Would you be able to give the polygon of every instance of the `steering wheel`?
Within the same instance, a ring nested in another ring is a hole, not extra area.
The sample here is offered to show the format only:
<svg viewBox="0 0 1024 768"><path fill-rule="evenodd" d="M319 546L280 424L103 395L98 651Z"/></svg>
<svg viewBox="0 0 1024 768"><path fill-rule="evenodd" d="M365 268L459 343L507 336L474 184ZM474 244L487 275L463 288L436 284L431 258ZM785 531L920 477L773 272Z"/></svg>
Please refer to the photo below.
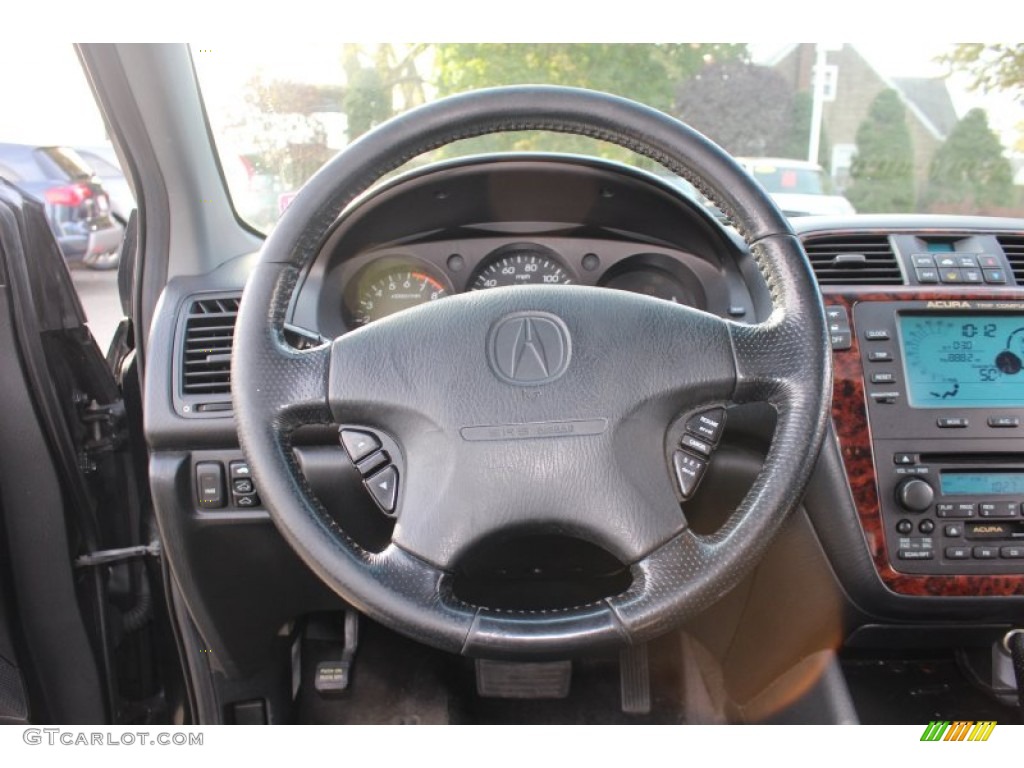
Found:
<svg viewBox="0 0 1024 768"><path fill-rule="evenodd" d="M395 118L357 140L320 170L301 190L267 240L244 292L236 327L232 380L238 435L272 519L299 556L348 603L391 628L443 650L475 656L551 657L652 639L713 604L750 570L804 490L825 433L831 393L831 359L822 304L807 258L785 218L758 185L718 146L673 118L629 100L575 88L524 86L482 90L434 102ZM296 351L283 340L283 321L293 287L340 212L382 175L424 152L473 135L540 129L595 137L647 156L686 178L726 213L747 242L771 292L773 312L757 325L734 323L685 306L620 291L568 286L517 287L465 293L384 318L311 350ZM633 581L625 591L585 605L542 611L510 611L466 603L453 593L453 567L471 545L532 528L571 534L601 546L629 566ZM683 414L751 401L768 402L777 410L776 430L761 471L740 505L714 534L698 534L687 527L666 457L666 428ZM299 425L360 423L393 437L403 455L397 522L390 544L379 553L366 551L345 534L315 499L290 448L290 435ZM538 354L543 362L515 371L519 356Z"/></svg>

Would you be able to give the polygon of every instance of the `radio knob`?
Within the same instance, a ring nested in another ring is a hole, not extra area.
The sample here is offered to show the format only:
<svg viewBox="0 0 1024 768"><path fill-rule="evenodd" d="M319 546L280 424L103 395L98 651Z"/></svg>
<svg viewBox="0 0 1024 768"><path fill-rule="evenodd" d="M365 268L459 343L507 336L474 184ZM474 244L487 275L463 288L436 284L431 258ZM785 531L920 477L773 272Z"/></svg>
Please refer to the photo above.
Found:
<svg viewBox="0 0 1024 768"><path fill-rule="evenodd" d="M927 510L931 505L934 499L934 490L928 482L918 478L903 480L896 488L896 498L901 507L909 511L921 512Z"/></svg>

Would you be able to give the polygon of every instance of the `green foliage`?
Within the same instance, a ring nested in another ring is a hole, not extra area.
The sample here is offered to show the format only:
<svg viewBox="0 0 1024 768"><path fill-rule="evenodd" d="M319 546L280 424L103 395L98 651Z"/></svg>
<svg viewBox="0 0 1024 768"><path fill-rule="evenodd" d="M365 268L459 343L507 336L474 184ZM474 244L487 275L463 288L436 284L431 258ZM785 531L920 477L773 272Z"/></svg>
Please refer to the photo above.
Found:
<svg viewBox="0 0 1024 768"><path fill-rule="evenodd" d="M783 149L791 129L793 94L789 83L772 68L735 60L708 64L695 76L680 85L676 115L733 154L743 156L777 156Z"/></svg>
<svg viewBox="0 0 1024 768"><path fill-rule="evenodd" d="M526 44L472 43L468 44L442 44L435 47L435 81L440 96L488 87L513 84L554 84L601 90L630 98L667 112L674 111L678 84L694 75L710 61L746 58L745 44ZM464 142L457 152L528 151L598 152L602 156L624 159L629 153L618 148L571 136L531 133L491 135Z"/></svg>
<svg viewBox="0 0 1024 768"><path fill-rule="evenodd" d="M850 171L852 182L845 195L858 211L864 213L908 212L914 209L915 200L912 140L906 121L906 110L896 91L890 89L881 92L872 103L867 116L859 127L856 136L857 152Z"/></svg>
<svg viewBox="0 0 1024 768"><path fill-rule="evenodd" d="M391 90L378 70L372 67L354 64L347 70L348 80L342 105L347 118L347 135L351 142L375 126L392 116Z"/></svg>
<svg viewBox="0 0 1024 768"><path fill-rule="evenodd" d="M807 156L810 140L810 133L813 108L813 94L809 91L801 91L794 95L790 109L789 129L778 154L782 157L805 160ZM831 147L827 133L823 125L820 138L818 158L817 162L824 168L829 168L831 161Z"/></svg>
<svg viewBox="0 0 1024 768"><path fill-rule="evenodd" d="M941 61L945 62L954 70L965 72L973 78L973 87L985 90L1002 90L1024 94L1024 43L996 43L990 44L966 43L956 45L951 52L941 57Z"/></svg>
<svg viewBox="0 0 1024 768"><path fill-rule="evenodd" d="M423 89L423 79L417 68L417 61L428 46L424 44L383 44L371 45L345 44L342 48L342 57L346 80L342 104L348 123L347 133L349 141L353 141L367 131L400 112L422 103L425 99Z"/></svg>
<svg viewBox="0 0 1024 768"><path fill-rule="evenodd" d="M958 123L933 158L929 171L928 202L934 204L956 204L966 212L977 213L986 208L1012 205L1014 196L1011 165L1003 155L1003 148L998 137L989 127L986 113L981 109L973 109Z"/></svg>

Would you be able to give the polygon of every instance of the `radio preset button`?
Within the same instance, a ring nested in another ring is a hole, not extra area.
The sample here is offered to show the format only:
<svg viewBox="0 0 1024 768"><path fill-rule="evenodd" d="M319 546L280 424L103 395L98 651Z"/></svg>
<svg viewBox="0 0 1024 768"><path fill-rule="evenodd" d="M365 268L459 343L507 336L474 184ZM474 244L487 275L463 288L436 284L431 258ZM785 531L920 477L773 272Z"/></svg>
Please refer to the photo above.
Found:
<svg viewBox="0 0 1024 768"><path fill-rule="evenodd" d="M987 502L979 505L979 513L981 517L1012 517L1016 515L1019 505L1016 501L1011 502Z"/></svg>
<svg viewBox="0 0 1024 768"><path fill-rule="evenodd" d="M936 515L941 518L965 518L974 516L974 505L970 504L961 505L959 504L943 503L936 505Z"/></svg>

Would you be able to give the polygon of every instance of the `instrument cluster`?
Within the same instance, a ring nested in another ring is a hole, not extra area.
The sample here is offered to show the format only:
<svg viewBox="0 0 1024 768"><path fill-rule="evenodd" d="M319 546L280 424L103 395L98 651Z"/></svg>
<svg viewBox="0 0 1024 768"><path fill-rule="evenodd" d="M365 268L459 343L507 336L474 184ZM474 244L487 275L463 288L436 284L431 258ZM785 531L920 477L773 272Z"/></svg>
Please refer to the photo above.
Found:
<svg viewBox="0 0 1024 768"><path fill-rule="evenodd" d="M342 280L342 313L346 328L352 329L427 302L441 300L458 293L528 285L587 285L633 292L701 309L709 309L708 281L716 273L711 265L695 256L662 248L646 248L635 243L587 241L587 249L576 243L542 243L528 240L500 241L490 238L480 242L433 243L361 254L348 261ZM721 298L712 294L709 302L716 305Z"/></svg>

